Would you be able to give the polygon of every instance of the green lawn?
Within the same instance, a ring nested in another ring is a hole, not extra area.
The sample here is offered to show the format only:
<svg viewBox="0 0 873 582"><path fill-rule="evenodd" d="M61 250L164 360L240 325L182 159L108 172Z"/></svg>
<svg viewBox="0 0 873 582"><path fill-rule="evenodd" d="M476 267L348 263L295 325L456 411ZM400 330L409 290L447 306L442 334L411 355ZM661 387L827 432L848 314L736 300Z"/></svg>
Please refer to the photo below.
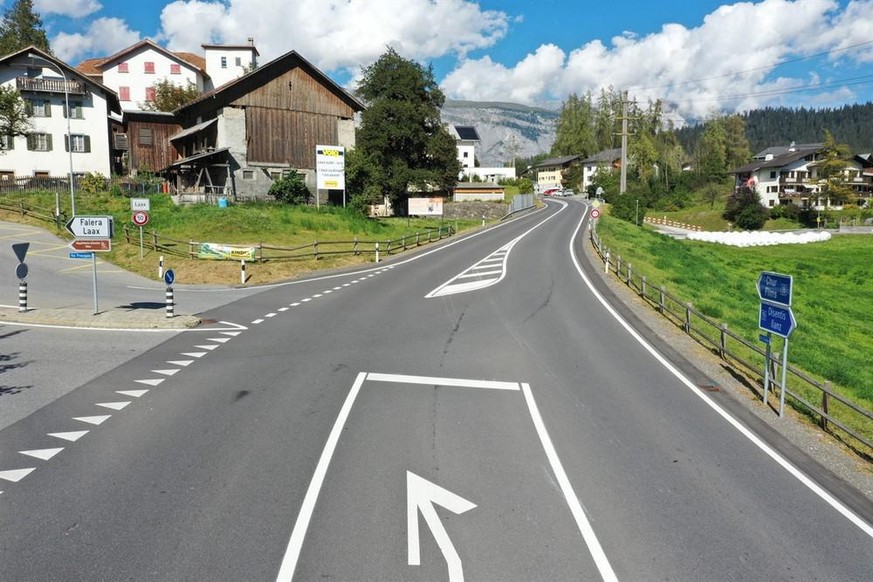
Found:
<svg viewBox="0 0 873 582"><path fill-rule="evenodd" d="M873 236L859 235L834 236L830 241L805 245L786 245L746 248L683 240L676 240L607 216L600 220L598 232L611 253L621 255L623 262L631 262L635 273L644 274L655 284L664 284L671 293L693 303L696 308L715 320L727 323L730 329L750 341L758 341L758 300L756 282L761 271L773 271L793 276L793 309L798 325L790 340L790 362L795 366L836 383L840 390L868 409L873 409L873 367L870 363L873 343Z"/></svg>

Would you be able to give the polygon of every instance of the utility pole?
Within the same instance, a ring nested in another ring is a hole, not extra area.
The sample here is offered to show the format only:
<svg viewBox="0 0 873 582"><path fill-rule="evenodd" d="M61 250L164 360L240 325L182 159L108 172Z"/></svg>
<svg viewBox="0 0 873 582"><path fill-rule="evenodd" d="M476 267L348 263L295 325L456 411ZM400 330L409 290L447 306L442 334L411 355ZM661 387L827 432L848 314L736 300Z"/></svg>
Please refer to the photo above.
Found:
<svg viewBox="0 0 873 582"><path fill-rule="evenodd" d="M625 194L627 189L627 165L628 111L628 91L622 92L622 114L621 149L620 186L620 194Z"/></svg>

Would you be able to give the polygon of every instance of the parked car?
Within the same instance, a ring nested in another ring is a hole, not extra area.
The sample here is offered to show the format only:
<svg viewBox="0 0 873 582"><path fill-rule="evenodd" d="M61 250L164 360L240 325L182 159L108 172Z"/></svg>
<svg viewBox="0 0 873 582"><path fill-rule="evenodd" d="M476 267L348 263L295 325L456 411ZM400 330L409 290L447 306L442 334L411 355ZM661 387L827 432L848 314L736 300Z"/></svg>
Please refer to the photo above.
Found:
<svg viewBox="0 0 873 582"><path fill-rule="evenodd" d="M573 196L577 193L572 189L565 189L561 191L560 196L564 197L568 197Z"/></svg>
<svg viewBox="0 0 873 582"><path fill-rule="evenodd" d="M548 188L550 189L546 189L543 193L544 196L553 196L560 195L561 189L559 188Z"/></svg>

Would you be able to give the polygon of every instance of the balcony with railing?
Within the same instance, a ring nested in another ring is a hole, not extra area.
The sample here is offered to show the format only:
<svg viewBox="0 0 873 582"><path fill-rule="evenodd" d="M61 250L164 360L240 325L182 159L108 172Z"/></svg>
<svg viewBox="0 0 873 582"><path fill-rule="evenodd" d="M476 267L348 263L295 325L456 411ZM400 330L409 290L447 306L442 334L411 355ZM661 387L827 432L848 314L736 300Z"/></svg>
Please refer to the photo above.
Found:
<svg viewBox="0 0 873 582"><path fill-rule="evenodd" d="M16 77L16 86L19 92L64 93L66 88L66 93L71 94L82 95L86 94L86 87L84 81L72 80L66 81L62 79L35 77Z"/></svg>

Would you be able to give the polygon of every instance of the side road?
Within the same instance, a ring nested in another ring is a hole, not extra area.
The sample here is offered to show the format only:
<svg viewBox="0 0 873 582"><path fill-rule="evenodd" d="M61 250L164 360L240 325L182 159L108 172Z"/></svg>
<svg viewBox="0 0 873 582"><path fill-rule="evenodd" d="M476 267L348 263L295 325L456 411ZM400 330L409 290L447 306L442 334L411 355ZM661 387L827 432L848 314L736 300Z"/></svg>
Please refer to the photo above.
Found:
<svg viewBox="0 0 873 582"><path fill-rule="evenodd" d="M168 333L206 333L210 326L202 325L198 314L261 291L257 288L175 285L175 318L166 318L165 286L157 277L153 280L129 273L97 259L97 314L94 308L93 261L70 258L67 242L40 227L0 221L0 429L15 423L71 391L166 340ZM22 313L18 307L19 280L16 272L19 262L11 247L18 243L30 243L24 261L27 266L27 311Z"/></svg>

